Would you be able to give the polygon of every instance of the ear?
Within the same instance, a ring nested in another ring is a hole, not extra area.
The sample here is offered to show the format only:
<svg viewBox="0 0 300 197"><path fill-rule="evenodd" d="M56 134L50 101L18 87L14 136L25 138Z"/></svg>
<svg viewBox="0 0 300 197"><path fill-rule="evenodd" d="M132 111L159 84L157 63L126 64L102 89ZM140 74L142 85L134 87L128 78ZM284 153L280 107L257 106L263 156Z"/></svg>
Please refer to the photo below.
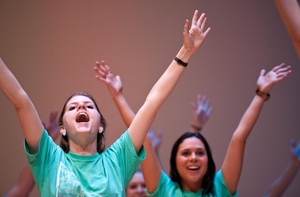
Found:
<svg viewBox="0 0 300 197"><path fill-rule="evenodd" d="M99 128L99 133L101 134L104 130L104 129L101 125Z"/></svg>
<svg viewBox="0 0 300 197"><path fill-rule="evenodd" d="M60 128L60 133L64 136L66 136L66 131L64 127L62 125Z"/></svg>

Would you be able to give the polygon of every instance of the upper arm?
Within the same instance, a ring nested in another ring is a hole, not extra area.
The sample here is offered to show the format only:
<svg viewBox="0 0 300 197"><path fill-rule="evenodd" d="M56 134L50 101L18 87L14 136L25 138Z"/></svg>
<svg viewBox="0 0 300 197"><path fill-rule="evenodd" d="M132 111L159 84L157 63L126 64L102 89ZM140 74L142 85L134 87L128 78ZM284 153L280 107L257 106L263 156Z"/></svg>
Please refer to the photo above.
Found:
<svg viewBox="0 0 300 197"><path fill-rule="evenodd" d="M42 133L43 129L43 125L33 104L27 95L24 96L24 101L21 106L15 107L16 111L22 127L25 137L27 143L29 147L32 154L36 153L38 151L38 147Z"/></svg>
<svg viewBox="0 0 300 197"><path fill-rule="evenodd" d="M161 169L160 163L153 147L152 146L151 139L150 141L149 137L146 137L144 144L144 145L146 152L146 157L141 166L142 166L142 170L146 185L147 189L149 193L152 193L157 189L161 174L162 167Z"/></svg>

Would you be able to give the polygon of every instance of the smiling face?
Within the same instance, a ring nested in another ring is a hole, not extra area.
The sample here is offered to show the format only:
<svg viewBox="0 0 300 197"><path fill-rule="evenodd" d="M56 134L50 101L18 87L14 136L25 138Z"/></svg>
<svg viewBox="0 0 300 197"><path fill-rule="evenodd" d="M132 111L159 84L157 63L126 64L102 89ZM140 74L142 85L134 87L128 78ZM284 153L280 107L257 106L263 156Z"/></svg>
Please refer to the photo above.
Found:
<svg viewBox="0 0 300 197"><path fill-rule="evenodd" d="M179 145L178 150L176 156L176 167L181 178L181 183L183 188L187 190L195 190L197 191L201 189L202 185L203 178L207 171L208 165L208 158L205 146L201 140L196 137L191 137L183 140L181 144Z"/></svg>
<svg viewBox="0 0 300 197"><path fill-rule="evenodd" d="M146 192L146 186L144 180L143 175L141 171L137 171L132 178L126 189L126 197L147 197Z"/></svg>

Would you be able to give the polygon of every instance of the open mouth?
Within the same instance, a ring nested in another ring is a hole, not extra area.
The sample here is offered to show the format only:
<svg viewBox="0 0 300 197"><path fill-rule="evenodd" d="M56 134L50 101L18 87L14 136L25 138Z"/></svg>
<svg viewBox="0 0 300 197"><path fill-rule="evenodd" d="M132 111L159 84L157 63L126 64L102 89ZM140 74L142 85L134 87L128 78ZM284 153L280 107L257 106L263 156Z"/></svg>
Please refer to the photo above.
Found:
<svg viewBox="0 0 300 197"><path fill-rule="evenodd" d="M76 120L76 122L88 122L89 121L89 117L87 113L83 112L81 112L77 115Z"/></svg>
<svg viewBox="0 0 300 197"><path fill-rule="evenodd" d="M199 170L201 168L198 166L190 166L189 165L188 170L195 171Z"/></svg>

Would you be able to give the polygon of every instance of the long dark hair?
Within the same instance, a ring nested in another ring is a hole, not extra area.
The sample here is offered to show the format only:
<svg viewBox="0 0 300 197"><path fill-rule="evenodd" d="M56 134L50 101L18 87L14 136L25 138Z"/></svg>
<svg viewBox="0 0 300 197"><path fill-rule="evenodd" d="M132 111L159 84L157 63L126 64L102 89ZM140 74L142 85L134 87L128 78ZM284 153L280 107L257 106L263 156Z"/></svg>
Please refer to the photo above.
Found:
<svg viewBox="0 0 300 197"><path fill-rule="evenodd" d="M208 143L204 137L204 136L197 132L191 132L189 131L180 136L174 144L172 148L170 162L170 177L172 181L178 183L182 189L182 179L178 172L176 165L176 157L178 150L179 146L184 140L188 138L195 137L202 141L205 147L207 154L208 160L208 164L207 171L204 177L203 178L202 187L203 191L202 196L209 194L215 195L214 194L213 182L216 170L215 164L212 155L211 150Z"/></svg>
<svg viewBox="0 0 300 197"><path fill-rule="evenodd" d="M104 134L106 130L107 124L105 119L101 113L95 100L91 95L85 92L76 92L67 99L64 105L61 113L59 119L59 126L62 126L63 124L63 117L65 113L67 104L70 99L76 96L85 96L91 99L100 115L100 123L103 128L103 132L102 133L98 133L97 138L97 151L98 153L102 153L105 149L105 139ZM63 136L63 134L61 138L60 146L64 151L64 152L68 153L69 151L69 144L68 135Z"/></svg>

